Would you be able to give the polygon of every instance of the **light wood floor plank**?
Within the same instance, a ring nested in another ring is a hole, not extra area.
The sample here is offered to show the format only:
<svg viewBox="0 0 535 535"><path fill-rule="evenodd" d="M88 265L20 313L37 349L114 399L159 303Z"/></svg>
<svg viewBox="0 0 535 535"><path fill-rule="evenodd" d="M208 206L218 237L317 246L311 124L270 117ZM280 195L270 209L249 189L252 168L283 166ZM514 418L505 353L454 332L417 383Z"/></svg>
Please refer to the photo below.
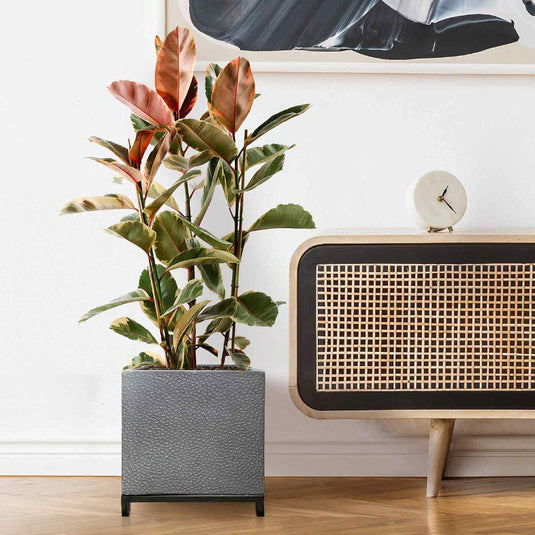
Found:
<svg viewBox="0 0 535 535"><path fill-rule="evenodd" d="M430 500L425 497L425 478L268 478L266 482L266 516L260 519L255 516L253 503L133 503L130 518L120 516L120 478L0 477L0 535L219 535L281 534L300 535L328 534L403 535L531 535L535 534L535 478L483 478L444 480L438 499Z"/></svg>

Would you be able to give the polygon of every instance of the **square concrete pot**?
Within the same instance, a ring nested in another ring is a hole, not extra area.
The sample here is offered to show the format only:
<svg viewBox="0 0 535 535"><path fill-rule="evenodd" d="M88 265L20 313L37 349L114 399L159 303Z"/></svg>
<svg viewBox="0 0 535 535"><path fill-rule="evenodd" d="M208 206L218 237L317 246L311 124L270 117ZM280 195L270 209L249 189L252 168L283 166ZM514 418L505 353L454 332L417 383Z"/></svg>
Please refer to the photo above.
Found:
<svg viewBox="0 0 535 535"><path fill-rule="evenodd" d="M257 505L257 514L263 514L264 477L264 441L265 375L263 371L218 370L214 367L201 370L131 370L122 372L122 503L123 515L129 515L131 501L254 501Z"/></svg>

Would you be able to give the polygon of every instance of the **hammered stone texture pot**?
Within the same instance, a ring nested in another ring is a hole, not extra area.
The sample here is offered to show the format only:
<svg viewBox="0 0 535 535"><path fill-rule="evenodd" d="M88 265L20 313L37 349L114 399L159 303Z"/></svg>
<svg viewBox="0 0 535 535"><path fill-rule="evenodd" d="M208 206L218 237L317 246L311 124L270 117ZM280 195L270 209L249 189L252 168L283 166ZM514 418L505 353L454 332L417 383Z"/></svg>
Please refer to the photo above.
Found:
<svg viewBox="0 0 535 535"><path fill-rule="evenodd" d="M252 369L246 372L235 370L219 370L213 368L206 370L130 370L122 372L122 494L127 495L264 495L264 441L265 375L263 371Z"/></svg>

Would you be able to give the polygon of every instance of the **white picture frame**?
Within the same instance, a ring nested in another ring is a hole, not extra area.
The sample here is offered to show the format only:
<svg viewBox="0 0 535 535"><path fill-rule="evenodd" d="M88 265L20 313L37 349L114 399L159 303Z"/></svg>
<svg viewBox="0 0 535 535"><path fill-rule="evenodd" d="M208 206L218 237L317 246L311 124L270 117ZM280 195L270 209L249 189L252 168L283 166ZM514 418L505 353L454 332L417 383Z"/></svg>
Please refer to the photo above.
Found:
<svg viewBox="0 0 535 535"><path fill-rule="evenodd" d="M535 75L535 51L516 43L463 57L427 60L411 60L403 61L381 60L361 56L354 52L305 52L297 51L275 52L243 52L254 66L256 72L334 73L345 74L396 74L439 75L443 74L460 75ZM178 25L187 25L194 31L198 50L197 70L202 70L211 62L224 63L241 53L237 48L216 42L196 30L182 14L178 6L179 0L161 0L166 6L166 26L168 31ZM516 63L515 58L523 58Z"/></svg>

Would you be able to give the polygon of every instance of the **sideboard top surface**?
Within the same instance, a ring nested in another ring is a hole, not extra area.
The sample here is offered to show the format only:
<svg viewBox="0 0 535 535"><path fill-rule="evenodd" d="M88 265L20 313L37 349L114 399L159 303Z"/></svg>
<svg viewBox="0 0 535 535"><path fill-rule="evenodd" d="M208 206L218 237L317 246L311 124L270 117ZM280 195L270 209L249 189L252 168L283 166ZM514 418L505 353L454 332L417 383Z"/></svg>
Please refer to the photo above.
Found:
<svg viewBox="0 0 535 535"><path fill-rule="evenodd" d="M429 233L418 229L330 229L303 242L294 253L291 263L291 272L296 269L300 259L306 251L318 245L331 244L367 244L406 243L410 244L427 243L535 243L535 228L506 228L462 229L451 232L446 231Z"/></svg>

